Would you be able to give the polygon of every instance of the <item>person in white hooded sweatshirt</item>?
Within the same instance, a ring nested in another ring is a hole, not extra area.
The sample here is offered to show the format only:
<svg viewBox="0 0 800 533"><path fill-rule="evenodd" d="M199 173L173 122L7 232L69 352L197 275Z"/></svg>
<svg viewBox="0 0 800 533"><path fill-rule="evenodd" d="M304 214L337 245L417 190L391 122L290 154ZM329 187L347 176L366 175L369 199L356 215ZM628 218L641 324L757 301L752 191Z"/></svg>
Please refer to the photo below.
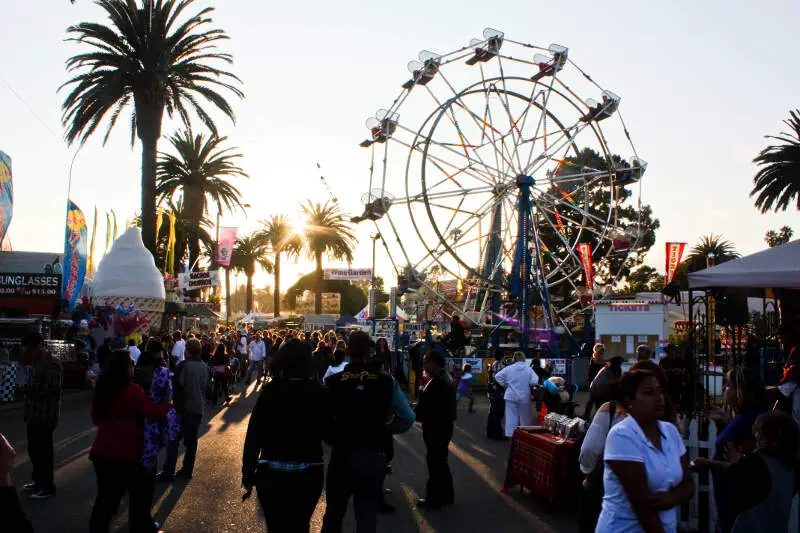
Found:
<svg viewBox="0 0 800 533"><path fill-rule="evenodd" d="M538 384L539 380L537 375L527 362L523 352L518 351L513 353L513 364L507 366L495 375L495 381L505 388L505 433L506 437L512 437L515 429L519 426L531 426L532 419L531 387Z"/></svg>

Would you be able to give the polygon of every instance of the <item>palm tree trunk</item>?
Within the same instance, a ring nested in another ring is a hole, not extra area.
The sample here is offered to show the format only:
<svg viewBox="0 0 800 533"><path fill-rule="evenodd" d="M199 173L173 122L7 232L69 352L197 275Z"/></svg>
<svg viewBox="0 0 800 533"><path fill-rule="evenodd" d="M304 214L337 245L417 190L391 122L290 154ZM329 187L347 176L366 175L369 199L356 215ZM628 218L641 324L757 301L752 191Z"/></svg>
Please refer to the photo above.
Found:
<svg viewBox="0 0 800 533"><path fill-rule="evenodd" d="M150 138L142 139L142 164L141 187L142 237L144 245L155 257L156 251L156 238L155 234L156 216L156 208L155 204L157 144L158 136L148 135Z"/></svg>
<svg viewBox="0 0 800 533"><path fill-rule="evenodd" d="M280 259L281 253L277 252L275 255L274 268L274 305L273 314L275 318L280 317Z"/></svg>
<svg viewBox="0 0 800 533"><path fill-rule="evenodd" d="M158 141L161 135L161 125L164 107L163 96L156 91L148 94L145 90L144 98L135 97L135 103L137 122L137 134L142 144L141 206L142 216L142 237L144 246L156 257L156 237L155 233L156 213L155 197L156 181L157 149Z"/></svg>
<svg viewBox="0 0 800 533"><path fill-rule="evenodd" d="M230 322L231 307L231 302L230 279L230 267L225 267L225 285L226 311L226 325Z"/></svg>
<svg viewBox="0 0 800 533"><path fill-rule="evenodd" d="M321 314L322 310L322 301L323 279L322 256L322 250L315 253L316 267L316 279L315 302L315 314Z"/></svg>
<svg viewBox="0 0 800 533"><path fill-rule="evenodd" d="M254 273L247 273L246 294L246 307L247 313L253 312L253 277Z"/></svg>

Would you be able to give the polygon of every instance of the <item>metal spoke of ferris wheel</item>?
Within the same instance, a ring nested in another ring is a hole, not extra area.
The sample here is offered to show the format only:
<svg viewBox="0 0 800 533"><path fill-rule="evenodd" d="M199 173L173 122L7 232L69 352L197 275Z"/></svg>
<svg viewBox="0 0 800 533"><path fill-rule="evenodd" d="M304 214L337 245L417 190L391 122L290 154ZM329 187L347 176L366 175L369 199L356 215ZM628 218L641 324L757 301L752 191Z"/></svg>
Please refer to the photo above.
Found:
<svg viewBox="0 0 800 533"><path fill-rule="evenodd" d="M479 129L485 133L487 126L493 134L497 131L486 119L481 120L466 104L463 100L460 94L452 85L444 74L441 74L441 78L453 94L452 100L468 115ZM504 154L500 153L496 145L493 144L497 168L491 169L497 172L497 180L500 181L505 174L499 170L500 165L498 160L503 158ZM487 165L481 160L482 164L487 168L491 168L489 165ZM460 129L456 120L456 127Z"/></svg>

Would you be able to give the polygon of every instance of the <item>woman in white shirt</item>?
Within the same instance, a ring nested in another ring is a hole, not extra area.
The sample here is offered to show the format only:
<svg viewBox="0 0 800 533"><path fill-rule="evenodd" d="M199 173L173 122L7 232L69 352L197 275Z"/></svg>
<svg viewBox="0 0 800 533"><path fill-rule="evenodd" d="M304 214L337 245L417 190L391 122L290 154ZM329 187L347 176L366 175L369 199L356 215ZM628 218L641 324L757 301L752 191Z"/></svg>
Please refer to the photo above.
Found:
<svg viewBox="0 0 800 533"><path fill-rule="evenodd" d="M496 382L505 388L504 398L506 407L505 412L505 437L512 437L516 428L520 426L532 426L531 387L537 385L539 380L537 375L526 361L524 353L519 351L513 353L513 363L500 370L495 376Z"/></svg>
<svg viewBox="0 0 800 533"><path fill-rule="evenodd" d="M666 402L664 390L653 372L642 370L634 370L623 375L620 386L628 416L610 430L605 447L604 496L596 533L676 533L678 522L677 507L691 498L694 491L694 483L690 473L688 455L679 432L673 424L659 420L665 414Z"/></svg>

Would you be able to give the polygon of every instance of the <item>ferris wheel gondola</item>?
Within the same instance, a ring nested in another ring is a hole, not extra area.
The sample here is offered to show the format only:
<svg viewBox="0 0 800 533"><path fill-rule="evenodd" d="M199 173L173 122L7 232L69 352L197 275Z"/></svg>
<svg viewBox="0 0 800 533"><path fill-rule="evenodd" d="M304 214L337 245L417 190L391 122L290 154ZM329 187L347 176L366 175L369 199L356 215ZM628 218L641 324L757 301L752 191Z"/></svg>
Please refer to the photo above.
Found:
<svg viewBox="0 0 800 533"><path fill-rule="evenodd" d="M353 221L371 221L385 237L384 242L399 279L426 287L436 294L435 285L424 274L433 268L460 281L461 298L439 297L477 324L492 325L504 319L505 309L514 308L524 337L528 328L554 329L587 306L585 295L577 296L579 287L594 293L596 283L602 291L614 284L619 273L612 270L625 257L636 252L642 241L640 194L646 163L638 156L619 111L621 97L599 85L571 61L567 47L557 44L541 47L510 40L502 32L487 27L482 38L444 55L422 52L409 66L412 76L391 106L366 121L371 136L360 145L373 151L368 193L363 196L364 212ZM623 161L616 153L631 150L635 156ZM586 271L591 262L597 272Z"/></svg>

